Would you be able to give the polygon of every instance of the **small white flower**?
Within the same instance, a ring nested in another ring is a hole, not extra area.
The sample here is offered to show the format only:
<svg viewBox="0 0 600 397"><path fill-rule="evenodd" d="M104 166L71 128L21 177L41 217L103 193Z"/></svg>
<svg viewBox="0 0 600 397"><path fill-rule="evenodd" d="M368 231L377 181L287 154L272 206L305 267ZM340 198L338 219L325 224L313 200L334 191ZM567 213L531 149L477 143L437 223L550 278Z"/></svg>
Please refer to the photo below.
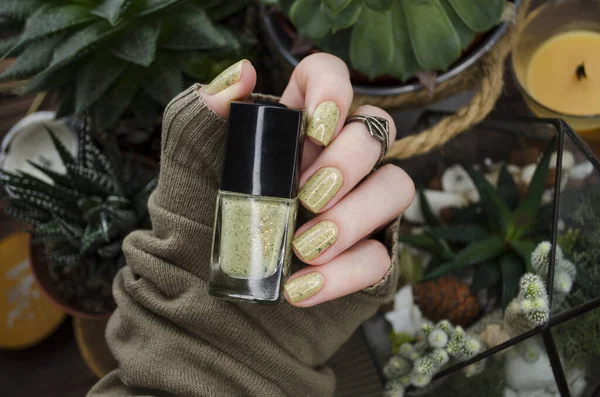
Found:
<svg viewBox="0 0 600 397"><path fill-rule="evenodd" d="M434 329L434 327L432 323L428 321L426 321L422 323L421 327L421 331L426 337L429 336Z"/></svg>
<svg viewBox="0 0 600 397"><path fill-rule="evenodd" d="M556 263L556 271L562 271L567 273L570 277L574 279L576 277L577 269L574 263L565 258L560 259L562 260L557 260Z"/></svg>
<svg viewBox="0 0 600 397"><path fill-rule="evenodd" d="M531 299L538 298L542 297L546 295L546 291L544 283L541 278L537 275L530 273L526 273L521 277L520 282L520 286L519 290L521 299Z"/></svg>
<svg viewBox="0 0 600 397"><path fill-rule="evenodd" d="M435 348L441 348L445 347L448 341L448 336L445 332L440 329L434 329L429 335L428 340L431 346Z"/></svg>
<svg viewBox="0 0 600 397"><path fill-rule="evenodd" d="M433 360L428 357L423 357L415 361L413 369L414 372L421 375L425 375L432 376L436 370L436 366L433 361Z"/></svg>

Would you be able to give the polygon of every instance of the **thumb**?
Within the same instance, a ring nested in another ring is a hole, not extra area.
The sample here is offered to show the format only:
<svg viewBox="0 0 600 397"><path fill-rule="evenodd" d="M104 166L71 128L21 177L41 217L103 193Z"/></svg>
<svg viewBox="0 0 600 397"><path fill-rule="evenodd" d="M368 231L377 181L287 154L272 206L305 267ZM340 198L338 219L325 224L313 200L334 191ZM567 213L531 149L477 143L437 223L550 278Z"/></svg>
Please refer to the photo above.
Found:
<svg viewBox="0 0 600 397"><path fill-rule="evenodd" d="M227 119L229 111L229 102L236 100L241 100L246 98L250 95L254 88L256 83L256 72L251 63L247 60L243 59L229 67L212 80L209 84L202 87L200 94L208 106L214 110L222 119Z"/></svg>

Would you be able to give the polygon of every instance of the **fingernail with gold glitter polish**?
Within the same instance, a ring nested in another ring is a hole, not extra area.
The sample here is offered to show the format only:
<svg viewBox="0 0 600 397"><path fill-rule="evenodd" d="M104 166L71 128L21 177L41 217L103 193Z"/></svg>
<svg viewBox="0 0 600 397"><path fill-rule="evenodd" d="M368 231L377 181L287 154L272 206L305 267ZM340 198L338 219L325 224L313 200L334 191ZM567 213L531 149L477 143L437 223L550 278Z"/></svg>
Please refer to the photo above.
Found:
<svg viewBox="0 0 600 397"><path fill-rule="evenodd" d="M298 197L308 209L315 213L322 209L338 191L342 185L343 181L343 177L341 172L339 169L332 167L325 167L316 172L306 183L299 192Z"/></svg>
<svg viewBox="0 0 600 397"><path fill-rule="evenodd" d="M324 282L324 278L322 274L318 272L312 272L296 278L286 283L284 287L286 292L292 303L297 303L305 300L313 296L323 288Z"/></svg>
<svg viewBox="0 0 600 397"><path fill-rule="evenodd" d="M340 111L336 102L332 101L325 101L318 105L316 109L311 113L308 123L306 134L322 146L327 146L331 140L336 130L340 115Z"/></svg>
<svg viewBox="0 0 600 397"><path fill-rule="evenodd" d="M337 239L338 231L337 225L330 221L323 221L316 224L298 236L293 240L293 244L299 256L305 261L309 261L319 256L324 251L333 245Z"/></svg>
<svg viewBox="0 0 600 397"><path fill-rule="evenodd" d="M249 62L246 60L242 60L232 65L222 72L216 77L207 85L204 88L204 92L209 95L213 95L218 93L238 82L241 78L242 69L244 62Z"/></svg>

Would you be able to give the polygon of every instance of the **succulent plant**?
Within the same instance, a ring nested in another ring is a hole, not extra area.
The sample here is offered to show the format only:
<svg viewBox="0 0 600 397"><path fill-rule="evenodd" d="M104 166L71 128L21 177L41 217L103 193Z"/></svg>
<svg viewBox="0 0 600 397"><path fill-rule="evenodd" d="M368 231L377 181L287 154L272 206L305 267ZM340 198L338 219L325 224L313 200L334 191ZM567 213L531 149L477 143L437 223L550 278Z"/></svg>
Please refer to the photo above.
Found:
<svg viewBox="0 0 600 397"><path fill-rule="evenodd" d="M32 241L42 245L45 259L49 262L50 271L68 301L84 306L87 311L109 311L111 305L110 286L116 273L125 263L121 248L123 238L135 229L149 226L147 201L157 182L157 169L128 156L122 157L114 148L116 144L107 144L104 148L97 145L87 131L80 132L78 155L74 158L51 130L46 128L66 169L66 174L59 174L41 165L31 162L29 163L51 179L51 184L24 172L12 173L0 170L0 184L9 192L8 214L32 224ZM88 302L90 290L105 296L99 302Z"/></svg>
<svg viewBox="0 0 600 397"><path fill-rule="evenodd" d="M334 53L349 62L354 68L370 78L387 75L406 80L421 71L443 71L449 68L472 43L477 33L485 32L499 23L506 5L506 0L300 0L263 0L267 4L279 3L284 13L288 15L300 35L313 40L326 51Z"/></svg>
<svg viewBox="0 0 600 397"><path fill-rule="evenodd" d="M483 347L480 341L475 337L470 335L460 326L455 326L445 319L435 324L428 321L423 323L416 342L407 342L402 344L397 354L390 359L384 368L384 373L388 381L386 396L403 396L404 389L411 385L415 387L422 388L429 385L434 375L438 372L452 360L463 361L471 358L482 351ZM465 368L465 375L471 376L482 371L485 364L482 360Z"/></svg>
<svg viewBox="0 0 600 397"><path fill-rule="evenodd" d="M0 76L0 80L31 78L24 92L58 91L60 98L59 116L86 112L91 115L97 129L104 129L113 125L127 110L142 122L154 119L160 106L164 106L184 88L185 79L205 80L247 50L253 40L246 35L237 35L214 21L222 21L246 6L250 0L3 0L0 4L0 17L21 21L24 27L16 42L4 56L18 56L13 64ZM0 48L8 47L0 42Z"/></svg>
<svg viewBox="0 0 600 397"><path fill-rule="evenodd" d="M550 311L548 294L545 285L540 276L532 273L525 273L521 278L519 284L519 293L517 297L513 299L504 312L504 323L505 327L513 337L525 332L535 327L544 325L548 322Z"/></svg>
<svg viewBox="0 0 600 397"><path fill-rule="evenodd" d="M542 198L548 176L551 156L556 144L555 138L548 145L539 162L525 195L520 200L518 188L505 166L501 171L496 189L482 174L474 169L468 172L478 190L481 200L465 208L454 209L452 224L443 225L432 213L424 194L420 192L421 206L428 225L423 233L418 235L401 235L399 240L410 245L427 250L435 255L426 270L424 281L435 279L468 267L474 268L471 290L474 293L486 288L495 296L501 297L503 309L518 295L519 280L524 273L534 271L531 259L537 243L548 238L552 222L552 204L542 205Z"/></svg>

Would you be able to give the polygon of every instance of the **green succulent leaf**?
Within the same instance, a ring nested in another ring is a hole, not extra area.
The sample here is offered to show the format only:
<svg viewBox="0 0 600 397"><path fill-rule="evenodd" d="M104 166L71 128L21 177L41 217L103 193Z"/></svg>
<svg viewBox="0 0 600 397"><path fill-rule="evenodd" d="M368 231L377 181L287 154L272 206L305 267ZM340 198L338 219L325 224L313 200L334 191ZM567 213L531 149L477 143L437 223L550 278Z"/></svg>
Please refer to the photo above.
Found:
<svg viewBox="0 0 600 397"><path fill-rule="evenodd" d="M461 45L461 49L466 49L472 42L476 34L473 30L469 28L459 16L454 9L447 0L440 0L440 2L458 35Z"/></svg>
<svg viewBox="0 0 600 397"><path fill-rule="evenodd" d="M400 1L395 1L392 5L391 11L392 17L394 44L394 58L389 69L388 73L393 76L403 81L405 81L412 77L421 70L413 51L404 10Z"/></svg>
<svg viewBox="0 0 600 397"><path fill-rule="evenodd" d="M326 16L321 11L321 4L319 1L309 0L296 0L291 7L289 14L290 19L297 29L300 35L314 39L319 39L325 36L330 30L329 22Z"/></svg>
<svg viewBox="0 0 600 397"><path fill-rule="evenodd" d="M454 225L434 227L427 230L431 235L439 239L443 239L452 243L471 243L489 237L489 232L485 229L477 225L459 224L454 224Z"/></svg>
<svg viewBox="0 0 600 397"><path fill-rule="evenodd" d="M425 278L428 280L434 279L442 276L452 271L468 266L486 261L496 257L504 252L505 248L504 242L499 238L495 236L491 236L479 241L473 243L469 245L462 250L458 252L452 261L447 263L443 264L433 271L427 273Z"/></svg>
<svg viewBox="0 0 600 397"><path fill-rule="evenodd" d="M188 11L179 15L178 19L173 24L168 27L159 44L161 47L176 50L204 50L221 48L226 46L227 42L222 33L213 23L204 9L197 7L188 7Z"/></svg>
<svg viewBox="0 0 600 397"><path fill-rule="evenodd" d="M503 202L504 201L510 210L515 210L519 203L519 191L517 186L512 176L508 171L506 166L503 166L500 171L498 179L497 189L497 193Z"/></svg>
<svg viewBox="0 0 600 397"><path fill-rule="evenodd" d="M383 74L389 70L394 59L394 41L392 19L391 12L380 13L364 8L359 19L353 28L350 45L350 59L353 66L361 72L371 79Z"/></svg>
<svg viewBox="0 0 600 397"><path fill-rule="evenodd" d="M92 10L92 14L103 18L107 20L111 25L115 26L123 15L128 9L132 2L131 0L105 0L96 7L96 8Z"/></svg>
<svg viewBox="0 0 600 397"><path fill-rule="evenodd" d="M141 76L144 74L135 67L128 67L108 90L103 95L102 100L96 102L91 109L92 118L96 129L100 131L107 129L115 125L120 118L130 105L132 100L141 87Z"/></svg>
<svg viewBox="0 0 600 397"><path fill-rule="evenodd" d="M251 0L232 0L228 1L217 1L212 4L206 5L202 3L202 7L205 8L211 20L216 21L220 21L225 19L241 11L245 8L250 4L251 4Z"/></svg>
<svg viewBox="0 0 600 397"><path fill-rule="evenodd" d="M499 282L501 278L501 274L499 264L496 260L481 263L475 270L472 283L470 288L472 293L476 293L481 290L491 287L495 285Z"/></svg>
<svg viewBox="0 0 600 397"><path fill-rule="evenodd" d="M531 223L537 211L540 206L545 187L546 182L549 171L549 164L551 156L555 149L556 141L555 137L548 145L548 146L544 152L540 161L537 166L527 191L522 201L515 211L515 215L517 222L517 226L525 225L525 226Z"/></svg>
<svg viewBox="0 0 600 397"><path fill-rule="evenodd" d="M407 25L409 34L416 60L423 70L437 71L438 70L446 70L459 56L461 52L461 43L458 35L446 13L438 0L430 0L426 1L401 1L406 17ZM427 20L427 24L422 22Z"/></svg>
<svg viewBox="0 0 600 397"><path fill-rule="evenodd" d="M45 5L47 0L2 0L0 3L0 16L6 18L10 19L23 20L31 14L36 10Z"/></svg>
<svg viewBox="0 0 600 397"><path fill-rule="evenodd" d="M23 43L39 39L65 30L74 28L88 23L96 19L85 6L74 4L49 4L38 9L28 20L21 37L21 43Z"/></svg>
<svg viewBox="0 0 600 397"><path fill-rule="evenodd" d="M514 251L521 259L525 263L525 267L527 272L535 272L531 263L531 255L534 250L536 246L533 241L527 240L514 240L509 242L509 244Z"/></svg>
<svg viewBox="0 0 600 397"><path fill-rule="evenodd" d="M430 226L436 226L440 224L439 220L433 212L430 205L425 193L423 189L419 189L418 194L420 202L421 211L426 224Z"/></svg>
<svg viewBox="0 0 600 397"><path fill-rule="evenodd" d="M183 90L183 81L181 73L177 67L172 62L165 59L157 59L148 70L148 74L151 78L144 80L142 84L144 88L150 95L153 98L162 105L165 106L177 95Z"/></svg>
<svg viewBox="0 0 600 397"><path fill-rule="evenodd" d="M151 19L141 24L134 26L122 34L117 42L112 46L111 51L115 56L124 60L144 67L148 67L154 61L157 47L157 43L161 28L160 20Z"/></svg>
<svg viewBox="0 0 600 397"><path fill-rule="evenodd" d="M467 26L472 30L476 32L484 32L490 29L499 23L506 4L506 0L447 0L452 6L456 12Z"/></svg>
<svg viewBox="0 0 600 397"><path fill-rule="evenodd" d="M65 146L62 142L47 125L43 124L42 125L45 130L49 135L53 143L53 145L59 156L63 164L66 166L75 164L75 159L69 150Z"/></svg>
<svg viewBox="0 0 600 397"><path fill-rule="evenodd" d="M69 178L62 174L60 174L54 171L40 165L32 161L28 160L28 163L33 167L40 171L50 178L57 185L68 187L72 187L72 182Z"/></svg>
<svg viewBox="0 0 600 397"><path fill-rule="evenodd" d="M514 216L513 214L505 202L501 199L492 185L477 170L468 170L469 174L475 185L481 197L483 208L487 215L492 230L499 231L504 236L510 235L514 227Z"/></svg>
<svg viewBox="0 0 600 397"><path fill-rule="evenodd" d="M75 114L80 114L86 110L93 104L115 83L126 67L126 63L119 59L109 55L107 56L99 56L91 58L79 71L76 78Z"/></svg>
<svg viewBox="0 0 600 397"><path fill-rule="evenodd" d="M27 46L11 66L4 71L0 76L0 80L6 80L26 78L46 68L50 64L55 48L63 41L64 35L55 35L53 36L39 40Z"/></svg>
<svg viewBox="0 0 600 397"><path fill-rule="evenodd" d="M361 0L351 0L344 8L337 12L332 11L332 9L324 4L321 7L322 12L328 19L332 32L334 33L340 30L348 28L356 23L361 14L363 7Z"/></svg>
<svg viewBox="0 0 600 397"><path fill-rule="evenodd" d="M503 309L505 309L518 294L519 288L519 281L525 270L524 271L522 260L512 252L508 252L500 257L500 267L502 279L502 301Z"/></svg>
<svg viewBox="0 0 600 397"><path fill-rule="evenodd" d="M365 6L374 11L379 12L383 12L388 11L391 7L394 0L364 0L364 2Z"/></svg>
<svg viewBox="0 0 600 397"><path fill-rule="evenodd" d="M423 234L419 235L405 234L401 234L398 238L398 242L405 243L416 248L419 248L429 252L441 254L441 251L439 243L436 239L431 236Z"/></svg>
<svg viewBox="0 0 600 397"><path fill-rule="evenodd" d="M56 50L50 68L62 67L67 64L85 55L87 51L94 47L113 34L117 32L107 21L98 21L78 31L65 40Z"/></svg>
<svg viewBox="0 0 600 397"><path fill-rule="evenodd" d="M349 54L352 29L341 29L343 30L338 30L334 33L326 35L326 36L318 41L318 44L321 49L326 52L334 55L345 61L346 63L350 63L350 56Z"/></svg>
<svg viewBox="0 0 600 397"><path fill-rule="evenodd" d="M521 228L519 237L531 239L535 241L542 240L548 240L552 229L552 219L554 208L553 202L540 206L537 212L532 223L525 227Z"/></svg>
<svg viewBox="0 0 600 397"><path fill-rule="evenodd" d="M61 68L47 68L33 77L23 89L23 94L30 94L43 91L62 90L64 95L64 90L68 90L70 84L74 80L73 78L77 73L77 64L72 64ZM72 90L73 100L74 98L74 90Z"/></svg>
<svg viewBox="0 0 600 397"><path fill-rule="evenodd" d="M143 17L157 12L164 9L168 7L172 7L184 2L187 0L139 0L133 4L132 9L135 18Z"/></svg>
<svg viewBox="0 0 600 397"><path fill-rule="evenodd" d="M340 12L346 8L347 6L353 2L353 0L322 0L323 6L324 4L328 10L334 15ZM355 2L358 3L358 1Z"/></svg>
<svg viewBox="0 0 600 397"><path fill-rule="evenodd" d="M26 48L22 47L19 49L22 51L17 51L17 45L20 40L20 36L12 36L0 41L0 57L5 57L9 56L15 57L19 55Z"/></svg>

